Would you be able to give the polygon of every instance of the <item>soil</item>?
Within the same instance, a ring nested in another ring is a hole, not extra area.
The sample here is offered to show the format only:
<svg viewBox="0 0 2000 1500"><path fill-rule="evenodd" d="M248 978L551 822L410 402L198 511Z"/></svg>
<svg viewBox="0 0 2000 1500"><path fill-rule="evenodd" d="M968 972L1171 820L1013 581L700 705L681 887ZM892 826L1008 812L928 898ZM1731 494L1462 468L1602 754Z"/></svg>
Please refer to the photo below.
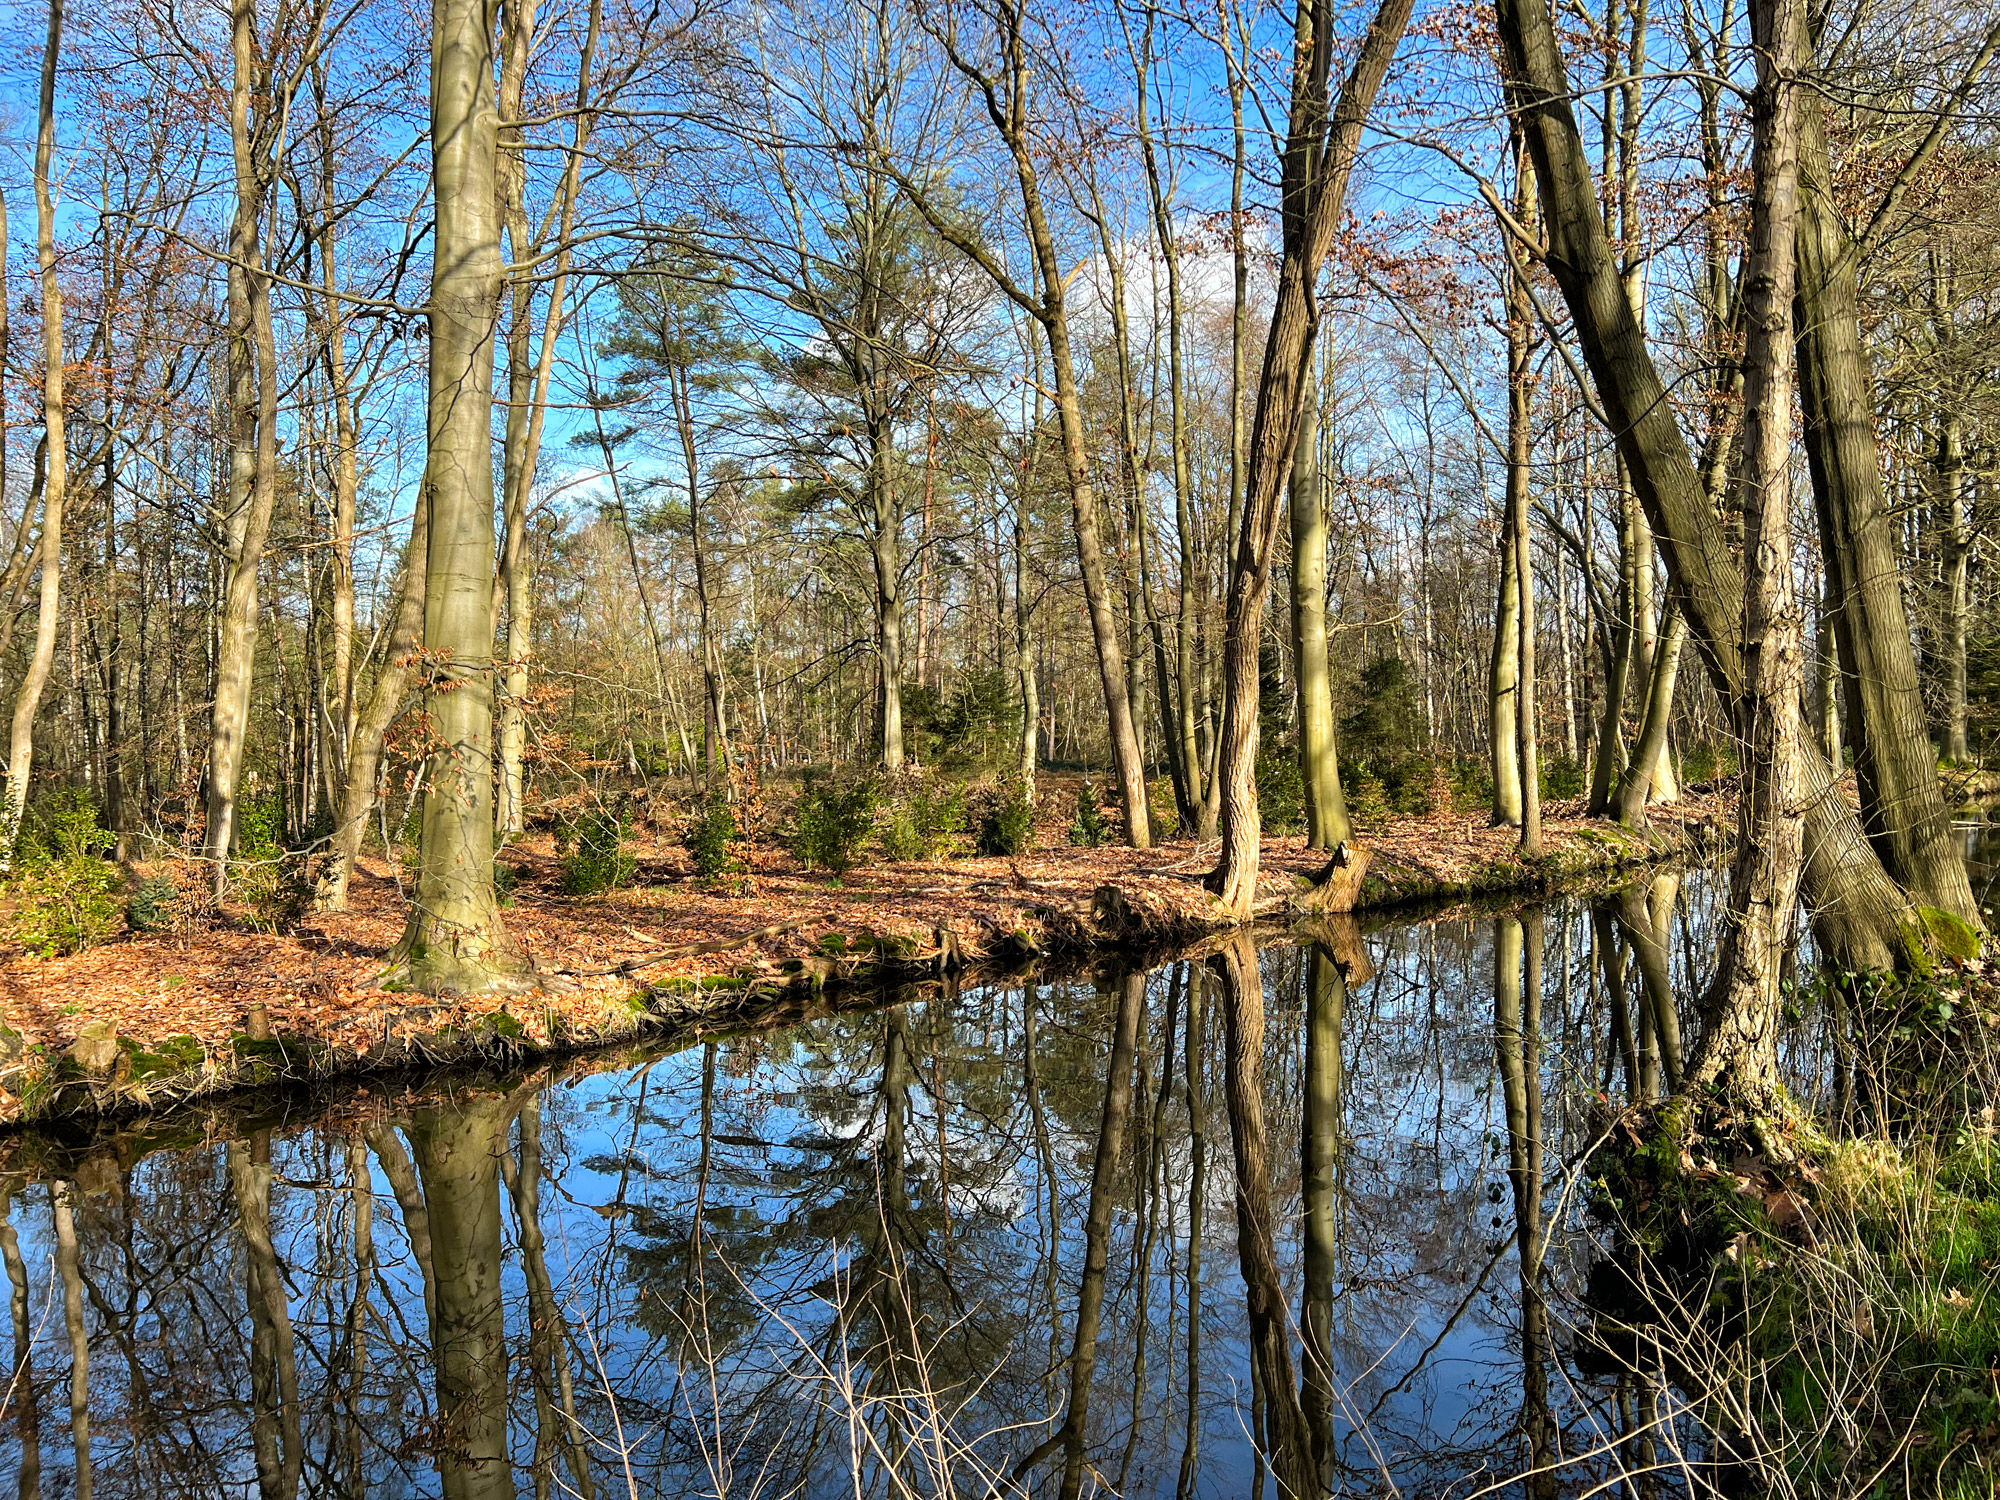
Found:
<svg viewBox="0 0 2000 1500"><path fill-rule="evenodd" d="M836 876L806 868L774 843L744 848L741 874L701 880L677 840L642 832L634 844L639 870L629 887L585 899L562 895L554 840L544 833L509 846L501 861L520 872L505 919L541 974L541 987L524 997L433 998L383 988L378 981L405 919L396 866L364 856L351 886L349 911L311 914L283 935L257 931L225 912L193 915L172 931L128 935L65 957L0 955L0 1126L73 1114L126 1112L227 1090L482 1057L523 1057L608 1043L742 1009L744 1001L799 986L882 981L973 964L1195 939L1222 927L1201 884L1217 846L1179 842L1151 849L1046 847L1022 856L865 864ZM1473 816L1397 818L1355 840L1372 860L1351 906L1358 911L1499 891L1526 891L1715 848L1732 816L1729 790L1706 788L1658 810L1644 836L1583 815L1580 801L1547 806L1542 859L1521 861L1514 833ZM1328 856L1294 837L1265 840L1257 911L1273 920L1306 915ZM190 863L154 867L191 891L206 877Z"/></svg>

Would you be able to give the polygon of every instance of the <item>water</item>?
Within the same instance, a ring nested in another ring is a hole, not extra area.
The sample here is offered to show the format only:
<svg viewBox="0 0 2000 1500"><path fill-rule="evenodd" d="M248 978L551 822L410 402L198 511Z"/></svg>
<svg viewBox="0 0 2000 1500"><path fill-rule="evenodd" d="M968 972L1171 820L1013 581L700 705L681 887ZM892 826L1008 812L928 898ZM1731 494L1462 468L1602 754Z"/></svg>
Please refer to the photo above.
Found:
<svg viewBox="0 0 2000 1500"><path fill-rule="evenodd" d="M97 1496L1105 1494L1230 1496L1277 1488L1259 1452L1307 1452L1331 1493L1474 1496L1543 1464L1580 1495L1623 1464L1656 1466L1667 1490L1702 1438L1671 1392L1639 1377L1594 1376L1579 1356L1580 1290L1601 1243L1572 1174L1598 1100L1661 1090L1677 1062L1618 920L1657 921L1675 991L1690 995L1713 954L1713 887L1665 878L1619 900L1384 927L1359 939L1373 973L1341 976L1358 943L1230 949L1152 969L903 993L889 1006L529 1077L446 1080L227 1139L121 1134L92 1152L23 1139L5 1181L15 1337L30 1353L0 1422L0 1481L25 1493L72 1495L85 1456ZM1819 1055L1802 1032L1790 1062L1809 1087Z"/></svg>

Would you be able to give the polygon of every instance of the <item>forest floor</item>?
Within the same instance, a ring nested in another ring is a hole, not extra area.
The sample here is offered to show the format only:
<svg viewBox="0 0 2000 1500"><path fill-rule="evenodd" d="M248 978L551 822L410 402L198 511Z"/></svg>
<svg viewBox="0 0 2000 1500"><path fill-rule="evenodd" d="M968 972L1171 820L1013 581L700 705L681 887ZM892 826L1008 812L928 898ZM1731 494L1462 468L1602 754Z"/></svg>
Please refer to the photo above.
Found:
<svg viewBox="0 0 2000 1500"><path fill-rule="evenodd" d="M540 985L525 996L437 1000L380 984L406 911L396 866L364 856L345 913L313 913L280 935L212 915L166 931L130 934L64 957L0 953L0 1125L61 1115L124 1112L227 1089L611 1043L663 1028L718 1025L774 992L933 975L983 961L1017 964L1042 956L1197 939L1220 925L1200 884L1217 846L1178 842L1150 849L1046 847L1018 857L865 864L837 876L805 869L784 849L748 846L741 874L701 880L677 841L640 832L633 844L639 870L629 886L587 899L562 895L554 839L544 832L508 846L501 859L518 873L505 921L536 967ZM1374 861L1353 906L1362 911L1511 890L1534 890L1715 847L1733 815L1729 789L1700 791L1654 812L1645 836L1582 815L1581 800L1546 807L1543 858L1524 863L1513 830L1491 828L1477 815L1398 817L1356 839ZM1265 840L1258 913L1279 920L1300 916L1298 897L1327 860L1297 837ZM171 871L185 889L204 879L192 864Z"/></svg>

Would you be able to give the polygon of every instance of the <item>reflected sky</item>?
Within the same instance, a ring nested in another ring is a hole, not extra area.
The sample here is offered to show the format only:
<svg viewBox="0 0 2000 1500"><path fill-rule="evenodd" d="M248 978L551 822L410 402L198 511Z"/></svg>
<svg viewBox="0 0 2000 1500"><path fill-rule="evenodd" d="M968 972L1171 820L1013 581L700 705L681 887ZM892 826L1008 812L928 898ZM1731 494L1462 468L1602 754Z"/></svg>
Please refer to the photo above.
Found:
<svg viewBox="0 0 2000 1500"><path fill-rule="evenodd" d="M0 1489L42 1495L901 1495L1586 1494L1622 1466L1652 1471L1638 1489L1676 1492L1699 1436L1668 1394L1641 1376L1584 1375L1575 1352L1581 1292L1603 1244L1572 1173L1605 1099L1659 1092L1675 1066L1672 1005L1660 1011L1648 975L1687 995L1714 945L1708 884L1664 879L1619 898L1216 950L1159 968L906 992L899 1003L629 1059L349 1100L319 1119L229 1139L120 1136L94 1154L22 1141L5 1182L15 1368L0 1439Z"/></svg>

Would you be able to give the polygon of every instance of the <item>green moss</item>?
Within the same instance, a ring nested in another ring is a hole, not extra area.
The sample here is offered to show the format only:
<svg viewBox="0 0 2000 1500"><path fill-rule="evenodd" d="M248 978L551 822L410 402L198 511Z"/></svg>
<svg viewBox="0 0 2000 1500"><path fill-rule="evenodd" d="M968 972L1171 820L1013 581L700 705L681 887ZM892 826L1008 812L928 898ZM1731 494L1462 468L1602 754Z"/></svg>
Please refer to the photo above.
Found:
<svg viewBox="0 0 2000 1500"><path fill-rule="evenodd" d="M1956 960L1969 963L1978 959L1980 951L1980 940L1976 931L1961 918L1935 907L1921 906L1918 911L1936 951Z"/></svg>
<svg viewBox="0 0 2000 1500"><path fill-rule="evenodd" d="M118 1037L118 1044L131 1060L133 1081L140 1082L193 1072L205 1061L205 1053L199 1040L184 1034L168 1038L149 1050L129 1037Z"/></svg>
<svg viewBox="0 0 2000 1500"><path fill-rule="evenodd" d="M515 1039L524 1035L525 1029L522 1023L507 1011L503 1009L488 1014L484 1019L498 1037Z"/></svg>

